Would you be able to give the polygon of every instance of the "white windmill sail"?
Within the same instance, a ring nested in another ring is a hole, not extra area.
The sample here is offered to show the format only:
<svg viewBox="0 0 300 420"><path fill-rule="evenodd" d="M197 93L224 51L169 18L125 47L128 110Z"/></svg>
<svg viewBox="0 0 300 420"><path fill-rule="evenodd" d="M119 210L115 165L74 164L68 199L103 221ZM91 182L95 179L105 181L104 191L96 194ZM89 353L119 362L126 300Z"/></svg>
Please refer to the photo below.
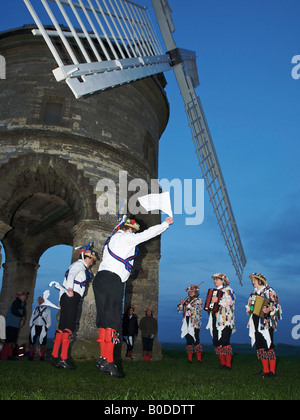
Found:
<svg viewBox="0 0 300 420"><path fill-rule="evenodd" d="M172 60L172 65L184 102L188 120L203 176L209 196L215 214L237 275L242 285L242 277L243 269L246 264L246 259L237 226L230 202L225 183L214 145L200 100L194 89L199 85L198 74L196 65L195 52L177 48L172 34L175 30L171 16L171 10L167 0L152 0L157 19L168 53Z"/></svg>
<svg viewBox="0 0 300 420"><path fill-rule="evenodd" d="M42 35L54 57L58 66L53 72L57 81L66 81L76 98L99 91L170 70L170 55L163 54L149 16L147 8L136 4L128 0L23 0L39 29L33 31L34 35ZM42 15L44 20L51 21L51 28L43 24L41 19Z"/></svg>

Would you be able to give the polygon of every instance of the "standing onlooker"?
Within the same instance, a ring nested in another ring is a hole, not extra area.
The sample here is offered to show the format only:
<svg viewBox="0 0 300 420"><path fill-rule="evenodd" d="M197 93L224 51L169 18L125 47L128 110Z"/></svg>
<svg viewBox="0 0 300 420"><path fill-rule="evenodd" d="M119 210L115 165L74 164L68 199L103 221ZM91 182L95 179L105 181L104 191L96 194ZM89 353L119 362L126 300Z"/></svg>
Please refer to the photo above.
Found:
<svg viewBox="0 0 300 420"><path fill-rule="evenodd" d="M152 359L153 345L154 339L157 334L158 328L158 324L156 319L153 315L153 311L152 308L147 308L145 312L145 316L141 320L139 324L139 328L141 331L143 347L143 351L144 361L149 361Z"/></svg>
<svg viewBox="0 0 300 420"><path fill-rule="evenodd" d="M6 315L6 338L4 346L2 350L1 360L16 360L18 353L18 347L17 342L20 328L24 326L26 315L26 301L30 292L24 291L16 294L16 298L10 306Z"/></svg>
<svg viewBox="0 0 300 420"><path fill-rule="evenodd" d="M43 305L44 301L43 297L38 297L37 301L39 305L35 308L32 314L29 325L30 326L29 341L29 360L32 361L34 356L34 346L38 337L39 337L39 341L41 346L40 351L40 360L44 362L44 357L46 349L47 339L47 332L51 325L51 311L47 306Z"/></svg>
<svg viewBox="0 0 300 420"><path fill-rule="evenodd" d="M202 362L202 347L200 343L201 313L203 303L201 298L199 298L199 286L195 285L191 285L185 289L188 293L188 297L186 299L182 299L177 306L178 312L183 312L183 316L181 332L181 337L186 339L186 349L188 356L188 360L190 363L192 362L193 352L195 352L197 357L198 362Z"/></svg>
<svg viewBox="0 0 300 420"><path fill-rule="evenodd" d="M138 334L138 319L136 315L135 313L134 315L134 308L133 306L129 306L126 311L123 318L123 329L122 336L123 334L123 339L126 343L127 347L126 357L133 358L132 356L134 344L134 340L135 338Z"/></svg>

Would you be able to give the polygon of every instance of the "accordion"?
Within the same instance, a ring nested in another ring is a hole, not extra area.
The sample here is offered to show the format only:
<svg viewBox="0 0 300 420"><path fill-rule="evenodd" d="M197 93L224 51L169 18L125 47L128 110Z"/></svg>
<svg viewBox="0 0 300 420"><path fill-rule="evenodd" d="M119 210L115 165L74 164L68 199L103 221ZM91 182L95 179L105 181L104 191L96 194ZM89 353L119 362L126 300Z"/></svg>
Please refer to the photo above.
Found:
<svg viewBox="0 0 300 420"><path fill-rule="evenodd" d="M258 295L257 295L255 299L253 311L254 314L261 318L264 318L268 315L263 312L263 308L270 306L270 302L266 299Z"/></svg>
<svg viewBox="0 0 300 420"><path fill-rule="evenodd" d="M204 308L207 312L218 312L219 308L219 303L221 298L223 294L223 291L219 289L209 289L207 295L205 303ZM218 299L218 301L214 303L212 300L213 297L217 297Z"/></svg>

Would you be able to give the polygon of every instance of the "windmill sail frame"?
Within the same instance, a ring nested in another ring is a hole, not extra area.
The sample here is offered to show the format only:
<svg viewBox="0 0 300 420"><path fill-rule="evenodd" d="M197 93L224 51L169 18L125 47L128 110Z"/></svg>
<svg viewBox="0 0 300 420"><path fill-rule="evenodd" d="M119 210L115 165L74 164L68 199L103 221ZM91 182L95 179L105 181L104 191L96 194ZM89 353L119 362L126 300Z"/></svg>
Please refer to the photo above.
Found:
<svg viewBox="0 0 300 420"><path fill-rule="evenodd" d="M205 183L207 191L223 237L237 275L241 285L242 281L243 268L246 264L246 259L239 233L233 212L222 172L209 128L206 119L200 99L197 95L195 90L199 83L197 70L195 53L185 50L177 48L172 34L175 30L171 15L171 10L167 0L152 0L157 19L168 53L172 59L172 65L179 88L184 101L187 116L200 166Z"/></svg>
<svg viewBox="0 0 300 420"><path fill-rule="evenodd" d="M163 53L147 9L128 0L23 0L39 29L32 31L34 35L42 35L59 67L54 69L53 73L57 81L66 81L76 98L115 86L123 84L170 70L170 56ZM42 23L40 16L49 21L50 30ZM59 22L64 22L64 26Z"/></svg>

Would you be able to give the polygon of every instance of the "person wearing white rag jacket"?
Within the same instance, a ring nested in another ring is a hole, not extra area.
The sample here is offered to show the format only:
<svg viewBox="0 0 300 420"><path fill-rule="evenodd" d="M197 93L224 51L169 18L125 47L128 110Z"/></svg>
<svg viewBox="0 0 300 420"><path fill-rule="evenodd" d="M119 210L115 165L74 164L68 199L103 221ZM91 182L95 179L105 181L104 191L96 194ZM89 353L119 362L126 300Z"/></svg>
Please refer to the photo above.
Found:
<svg viewBox="0 0 300 420"><path fill-rule="evenodd" d="M48 307L43 305L44 301L43 297L39 297L38 300L39 305L35 308L33 312L30 320L29 347L29 360L32 361L34 356L34 346L38 337L39 337L40 346L40 360L44 362L44 357L46 349L47 339L47 332L51 325L51 312Z"/></svg>

